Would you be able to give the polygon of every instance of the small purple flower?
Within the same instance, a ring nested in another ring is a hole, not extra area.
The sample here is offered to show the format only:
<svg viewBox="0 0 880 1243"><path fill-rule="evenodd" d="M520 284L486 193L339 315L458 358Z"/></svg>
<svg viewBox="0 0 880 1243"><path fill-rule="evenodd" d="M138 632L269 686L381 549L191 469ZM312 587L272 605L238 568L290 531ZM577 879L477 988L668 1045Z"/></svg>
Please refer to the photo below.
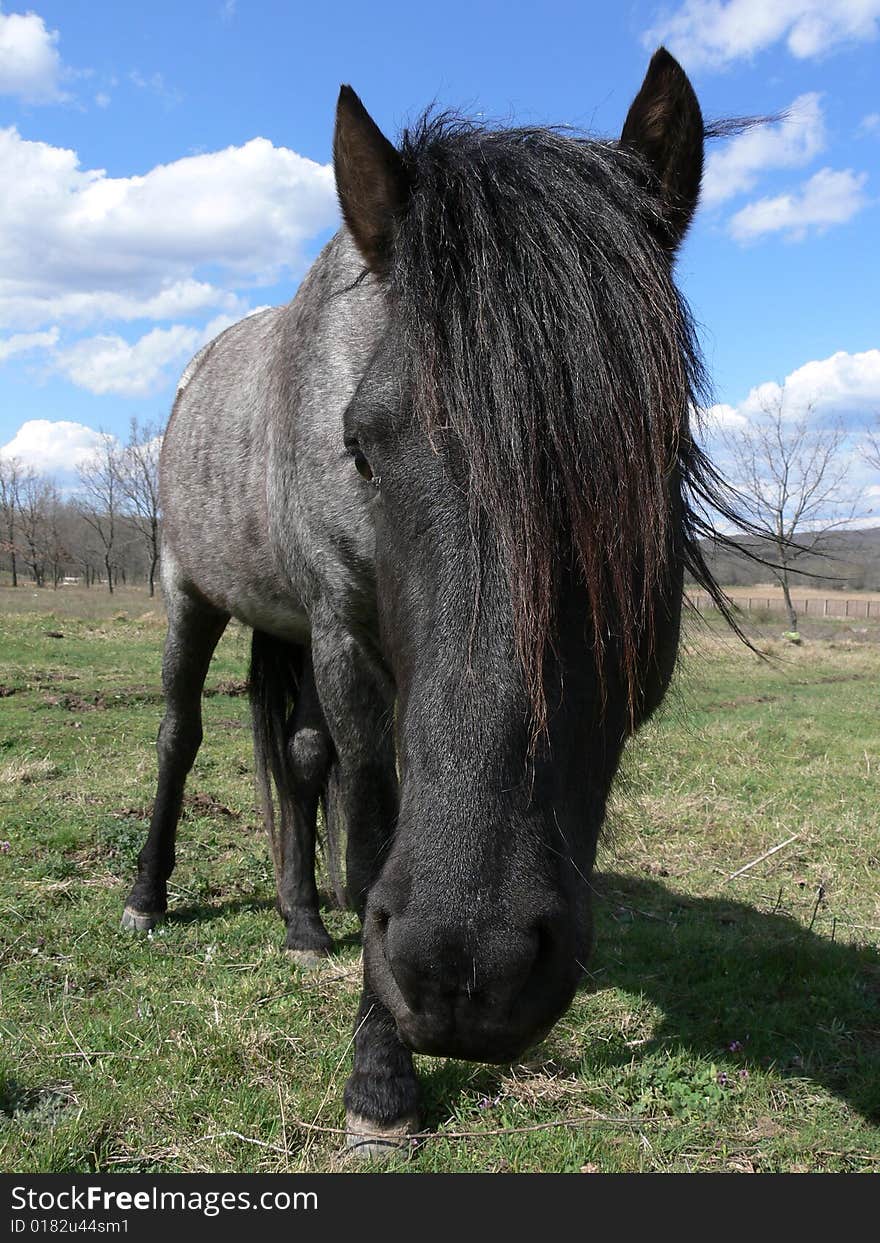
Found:
<svg viewBox="0 0 880 1243"><path fill-rule="evenodd" d="M737 1053L742 1052L744 1047L741 1041L735 1039L728 1044L728 1051L732 1053Z"/></svg>
<svg viewBox="0 0 880 1243"><path fill-rule="evenodd" d="M11 842L4 840L0 842L0 853L4 854L8 853L11 849Z"/></svg>
<svg viewBox="0 0 880 1243"><path fill-rule="evenodd" d="M738 1072L738 1077L742 1080L748 1079L749 1075L749 1071L745 1068L741 1068Z"/></svg>
<svg viewBox="0 0 880 1243"><path fill-rule="evenodd" d="M719 1086L724 1087L729 1086L729 1078L726 1072L717 1072L716 1081Z"/></svg>

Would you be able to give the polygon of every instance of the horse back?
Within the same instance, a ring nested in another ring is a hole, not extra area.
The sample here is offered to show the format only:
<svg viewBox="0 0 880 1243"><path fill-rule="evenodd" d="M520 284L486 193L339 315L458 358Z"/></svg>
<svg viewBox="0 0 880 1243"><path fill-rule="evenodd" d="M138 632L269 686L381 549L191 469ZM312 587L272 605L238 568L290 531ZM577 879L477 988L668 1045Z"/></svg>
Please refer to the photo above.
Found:
<svg viewBox="0 0 880 1243"><path fill-rule="evenodd" d="M285 308L272 308L238 322L210 343L191 361L182 378L163 443L160 472L165 578L171 576L176 587L201 596L220 609L254 626L273 620L272 630L297 631L299 606L280 581L269 537L266 466L269 450L269 420L273 383L272 360Z"/></svg>
<svg viewBox="0 0 880 1243"><path fill-rule="evenodd" d="M358 283L360 264L344 231L327 244L291 303L254 314L227 329L193 358L183 374L164 441L160 466L164 579L256 628L296 642L306 638L317 592L333 587L342 596L357 590L358 571L373 549L368 526L359 511L364 503L342 445L342 418L372 353L381 317L376 314L376 293Z"/></svg>

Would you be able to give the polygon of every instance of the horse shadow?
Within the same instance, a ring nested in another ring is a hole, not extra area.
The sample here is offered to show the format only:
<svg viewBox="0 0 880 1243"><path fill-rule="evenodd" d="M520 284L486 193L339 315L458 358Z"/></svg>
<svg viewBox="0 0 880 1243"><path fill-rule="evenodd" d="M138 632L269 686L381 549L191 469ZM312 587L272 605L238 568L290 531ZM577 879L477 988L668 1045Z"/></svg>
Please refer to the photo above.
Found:
<svg viewBox="0 0 880 1243"><path fill-rule="evenodd" d="M609 1068L630 1066L662 1050L687 1058L708 1059L732 1079L758 1067L790 1079L808 1079L838 1097L868 1121L880 1121L880 954L876 946L846 944L815 932L782 910L765 912L726 897L690 897L656 881L608 872L595 876L596 948L584 986L573 1004L575 1021L562 1019L563 1034L552 1033L530 1057L588 1081ZM591 1024L591 1000L612 987L652 1004L662 1015L644 1041L627 1041L619 1031L572 1052L571 1028ZM460 1062L423 1069L426 1101L433 1125L444 1121L452 1100L477 1091L491 1098L500 1081L500 1071L476 1071Z"/></svg>
<svg viewBox="0 0 880 1243"><path fill-rule="evenodd" d="M230 898L219 901L190 902L178 907L173 907L167 912L166 921L169 926L194 924L205 924L242 914L263 912L275 909L276 905L274 899L255 897L246 898Z"/></svg>
<svg viewBox="0 0 880 1243"><path fill-rule="evenodd" d="M242 914L272 912L278 913L278 899L253 896L245 898L224 898L219 900L191 901L181 906L174 906L167 911L166 920L169 926L209 923ZM334 952L360 945L361 939L359 930L334 936ZM338 916L343 910L331 894L321 892L320 897L320 908L324 916ZM284 943L284 925L279 919L276 928L279 946Z"/></svg>
<svg viewBox="0 0 880 1243"><path fill-rule="evenodd" d="M593 877L596 949L571 1017L562 1020L567 1036L552 1033L529 1057L529 1063L543 1063L587 1080L664 1050L715 1062L724 1074L771 1067L785 1078L810 1080L837 1096L866 1119L880 1122L880 952L875 945L850 945L814 931L782 910L767 912L725 896L691 897L655 880L606 871ZM432 1126L444 1122L454 1101L476 1093L490 1099L498 1092L501 1070L432 1057L420 1065L426 1116ZM649 1038L633 1045L620 1032L571 1050L571 1027L593 1026L590 998L611 987L646 1001L662 1013ZM274 910L274 900L253 897L188 905L168 914L174 923L206 922L241 912ZM336 953L360 944L358 932L336 937Z"/></svg>

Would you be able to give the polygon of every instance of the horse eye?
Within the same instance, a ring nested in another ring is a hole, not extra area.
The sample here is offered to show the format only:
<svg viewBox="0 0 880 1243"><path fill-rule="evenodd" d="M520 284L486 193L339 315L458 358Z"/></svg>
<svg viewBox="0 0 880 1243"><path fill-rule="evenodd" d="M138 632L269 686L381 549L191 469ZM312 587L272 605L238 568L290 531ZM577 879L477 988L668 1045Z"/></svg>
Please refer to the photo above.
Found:
<svg viewBox="0 0 880 1243"><path fill-rule="evenodd" d="M373 481L373 471L368 461L363 452L358 449L354 454L354 465L359 474L367 481Z"/></svg>

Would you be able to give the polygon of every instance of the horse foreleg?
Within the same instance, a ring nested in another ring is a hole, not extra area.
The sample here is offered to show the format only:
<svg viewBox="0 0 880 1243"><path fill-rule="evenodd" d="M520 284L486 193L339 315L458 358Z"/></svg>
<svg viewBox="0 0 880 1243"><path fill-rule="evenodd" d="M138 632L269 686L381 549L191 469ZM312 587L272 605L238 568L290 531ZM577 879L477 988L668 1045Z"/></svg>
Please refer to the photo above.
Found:
<svg viewBox="0 0 880 1243"><path fill-rule="evenodd" d="M334 812L344 821L347 833L346 868L349 900L362 918L369 888L377 878L391 844L396 823L398 794L393 732L393 695L382 673L350 635L332 624L317 627L313 620L313 653L316 687L337 754L332 774ZM360 1155L379 1156L402 1146L418 1126L418 1086L410 1051L401 1043L393 1018L372 990L365 967L364 988L355 1031L354 1066L345 1090L348 1142Z"/></svg>
<svg viewBox="0 0 880 1243"><path fill-rule="evenodd" d="M347 1147L366 1157L384 1157L407 1146L407 1137L419 1130L419 1090L411 1053L400 1041L393 1018L371 989L365 972L365 981L355 1029L353 1069L345 1088Z"/></svg>
<svg viewBox="0 0 880 1243"><path fill-rule="evenodd" d="M123 911L122 928L147 932L161 921L167 908L167 881L174 867L176 831L182 804L185 782L202 740L201 695L212 655L229 619L228 615L171 587L165 590L169 621L164 651L162 674L167 707L158 734L158 783L147 840L138 857L137 877Z"/></svg>

